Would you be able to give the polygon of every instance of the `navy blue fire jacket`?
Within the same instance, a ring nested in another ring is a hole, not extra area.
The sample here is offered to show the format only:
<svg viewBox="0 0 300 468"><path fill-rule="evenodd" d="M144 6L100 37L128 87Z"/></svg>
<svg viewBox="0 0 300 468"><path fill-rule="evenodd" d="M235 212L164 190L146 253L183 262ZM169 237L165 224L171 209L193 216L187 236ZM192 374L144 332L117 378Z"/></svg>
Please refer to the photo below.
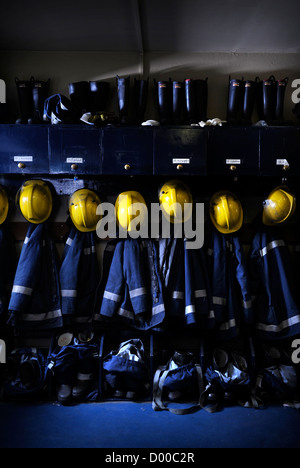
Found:
<svg viewBox="0 0 300 468"><path fill-rule="evenodd" d="M255 307L255 326L258 336L265 339L274 339L290 337L300 333L300 312L296 302L295 285L292 273L292 266L290 257L290 253L284 239L282 231L277 227L268 227L264 226L258 230L253 239L249 255L249 259L253 293L255 299L254 303Z"/></svg>
<svg viewBox="0 0 300 468"><path fill-rule="evenodd" d="M95 313L94 319L97 323L101 318L111 319L115 319L134 328L144 330L155 328L161 325L165 317L165 308L161 282L159 272L159 263L156 243L152 240L130 239L117 241L108 244L104 255L106 259L108 254L108 262L102 267L109 271L104 274L105 287L102 290L102 295L100 309L99 313ZM111 262L109 266L109 258L111 258Z"/></svg>
<svg viewBox="0 0 300 468"><path fill-rule="evenodd" d="M24 242L18 263L10 300L8 308L9 314L8 323L17 329L26 330L41 330L57 328L62 326L63 322L61 308L60 293L58 267L58 257L55 245L48 230L46 223L37 225L30 224Z"/></svg>
<svg viewBox="0 0 300 468"><path fill-rule="evenodd" d="M64 323L70 325L72 324L80 327L92 322L95 304L97 289L99 282L100 275L95 242L95 232L82 233L73 226L66 242L59 274L60 279L62 312Z"/></svg>
<svg viewBox="0 0 300 468"><path fill-rule="evenodd" d="M216 331L218 336L222 339L227 339L235 337L239 335L241 331L241 327L246 327L253 323L253 313L250 282L249 272L247 267L245 254L238 235L230 234L222 234L213 228L208 251L208 259L211 282L214 309L216 321Z"/></svg>

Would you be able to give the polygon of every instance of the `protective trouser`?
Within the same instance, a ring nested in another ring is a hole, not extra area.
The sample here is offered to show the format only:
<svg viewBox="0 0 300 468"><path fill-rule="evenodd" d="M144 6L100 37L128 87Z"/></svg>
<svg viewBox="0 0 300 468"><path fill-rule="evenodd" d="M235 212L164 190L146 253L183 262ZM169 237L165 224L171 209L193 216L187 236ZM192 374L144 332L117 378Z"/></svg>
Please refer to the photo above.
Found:
<svg viewBox="0 0 300 468"><path fill-rule="evenodd" d="M8 323L12 326L22 330L42 330L62 327L63 323L61 308L59 280L58 265L58 257L55 244L51 237L46 224L33 225L31 223L28 228L27 235L24 241L18 264L8 308L9 312L9 318Z"/></svg>
<svg viewBox="0 0 300 468"><path fill-rule="evenodd" d="M91 323L94 311L96 296L100 278L99 268L95 243L95 232L82 233L73 227L66 242L59 274L60 280L62 315L63 313L64 324L80 326L86 326L87 323Z"/></svg>

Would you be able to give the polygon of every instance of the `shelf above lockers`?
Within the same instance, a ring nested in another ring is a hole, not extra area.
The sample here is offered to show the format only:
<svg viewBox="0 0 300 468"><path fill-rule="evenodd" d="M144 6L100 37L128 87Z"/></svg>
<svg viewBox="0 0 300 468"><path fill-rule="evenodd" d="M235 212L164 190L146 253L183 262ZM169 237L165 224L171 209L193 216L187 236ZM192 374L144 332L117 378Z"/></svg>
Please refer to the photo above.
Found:
<svg viewBox="0 0 300 468"><path fill-rule="evenodd" d="M130 126L110 126L99 128L82 125L21 125L1 124L0 129L0 175L16 174L48 175L56 177L66 176L95 177L103 175L130 176L167 175L176 176L263 176L296 177L300 175L300 128L287 126L275 127L235 126L225 125L221 127L163 126L156 127Z"/></svg>

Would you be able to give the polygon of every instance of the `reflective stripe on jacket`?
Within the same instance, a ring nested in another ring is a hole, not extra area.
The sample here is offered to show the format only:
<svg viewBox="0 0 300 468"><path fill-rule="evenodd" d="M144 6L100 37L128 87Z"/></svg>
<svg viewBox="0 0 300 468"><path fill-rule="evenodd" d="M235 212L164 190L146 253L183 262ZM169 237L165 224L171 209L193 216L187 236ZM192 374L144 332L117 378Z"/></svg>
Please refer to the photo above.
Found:
<svg viewBox="0 0 300 468"><path fill-rule="evenodd" d="M9 305L9 324L17 328L34 330L57 328L63 326L61 307L58 268L58 259L56 247L48 231L46 224L35 225L30 224L28 228L27 235L24 241L18 264Z"/></svg>
<svg viewBox="0 0 300 468"><path fill-rule="evenodd" d="M238 335L241 326L251 324L253 320L253 312L249 276L247 268L246 260L243 248L237 235L223 235L213 228L208 251L208 258L210 275L211 281L213 306L216 318L216 329L218 334L225 339L234 337Z"/></svg>
<svg viewBox="0 0 300 468"><path fill-rule="evenodd" d="M62 312L65 323L72 323L78 325L85 324L91 322L94 310L97 290L100 276L95 243L95 232L85 233L79 231L73 227L66 242L59 274L60 278Z"/></svg>
<svg viewBox="0 0 300 468"><path fill-rule="evenodd" d="M267 227L262 227L254 237L249 254L251 275L253 291L255 298L255 312L256 316L255 325L257 332L260 336L267 339L286 338L300 333L300 313L295 298L294 280L292 274L292 270L290 254L279 228Z"/></svg>

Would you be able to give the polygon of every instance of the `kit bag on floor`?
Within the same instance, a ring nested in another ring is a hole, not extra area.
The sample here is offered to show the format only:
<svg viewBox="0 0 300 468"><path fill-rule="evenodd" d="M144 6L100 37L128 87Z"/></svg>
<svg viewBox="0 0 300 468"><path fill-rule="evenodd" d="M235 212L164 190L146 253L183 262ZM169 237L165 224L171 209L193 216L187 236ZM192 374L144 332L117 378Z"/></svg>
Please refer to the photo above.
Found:
<svg viewBox="0 0 300 468"><path fill-rule="evenodd" d="M175 414L185 414L193 412L201 407L200 401L203 390L203 376L201 366L195 362L196 360L194 355L188 352L184 353L175 351L173 356L165 366L159 366L154 375L152 408L156 411L167 410ZM189 403L187 406L187 400Z"/></svg>
<svg viewBox="0 0 300 468"><path fill-rule="evenodd" d="M104 359L103 365L104 373L104 380L108 390L118 397L135 398L145 395L149 388L149 380L148 369L145 361L144 352L144 347L142 341L138 339L131 339L120 344L120 345L117 351L111 351Z"/></svg>
<svg viewBox="0 0 300 468"><path fill-rule="evenodd" d="M258 406L258 403L252 398L251 391L251 379L248 365L245 357L240 354L234 352L230 352L220 349L215 349L213 353L212 362L211 366L208 367L205 374L207 385L202 397L202 402L213 400L212 395L216 395L215 402L217 407L223 398L231 400L244 407L249 407Z"/></svg>
<svg viewBox="0 0 300 468"><path fill-rule="evenodd" d="M5 374L5 379L3 385L4 394L9 397L28 397L37 395L44 389L45 381L46 358L41 350L36 348L19 348L12 351L7 360Z"/></svg>
<svg viewBox="0 0 300 468"><path fill-rule="evenodd" d="M266 404L269 401L277 401L282 402L284 406L288 406L296 409L300 409L300 388L299 371L286 353L277 348L272 346L268 347L265 347L264 355L260 370L257 375L256 382L255 393L261 396L261 397Z"/></svg>

